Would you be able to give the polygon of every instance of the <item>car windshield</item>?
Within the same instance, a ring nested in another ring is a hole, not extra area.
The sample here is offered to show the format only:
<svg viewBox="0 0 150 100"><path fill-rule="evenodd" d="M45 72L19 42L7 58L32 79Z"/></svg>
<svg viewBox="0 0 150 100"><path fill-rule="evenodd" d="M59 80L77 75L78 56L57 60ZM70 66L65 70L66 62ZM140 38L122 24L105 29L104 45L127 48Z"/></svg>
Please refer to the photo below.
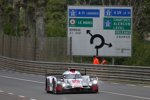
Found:
<svg viewBox="0 0 150 100"><path fill-rule="evenodd" d="M65 74L64 77L66 79L80 79L81 78L81 74Z"/></svg>

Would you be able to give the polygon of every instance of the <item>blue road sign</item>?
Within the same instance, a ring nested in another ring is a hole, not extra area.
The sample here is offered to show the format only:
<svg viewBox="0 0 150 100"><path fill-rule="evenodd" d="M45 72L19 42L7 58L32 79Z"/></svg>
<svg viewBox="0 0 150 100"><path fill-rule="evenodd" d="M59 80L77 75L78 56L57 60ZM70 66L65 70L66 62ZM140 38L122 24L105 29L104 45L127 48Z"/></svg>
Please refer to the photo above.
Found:
<svg viewBox="0 0 150 100"><path fill-rule="evenodd" d="M114 9L108 8L104 10L104 15L107 16L113 16L116 17L114 16L119 17L117 16L124 17L131 17L131 9Z"/></svg>
<svg viewBox="0 0 150 100"><path fill-rule="evenodd" d="M100 17L100 10L98 9L69 9L69 17Z"/></svg>

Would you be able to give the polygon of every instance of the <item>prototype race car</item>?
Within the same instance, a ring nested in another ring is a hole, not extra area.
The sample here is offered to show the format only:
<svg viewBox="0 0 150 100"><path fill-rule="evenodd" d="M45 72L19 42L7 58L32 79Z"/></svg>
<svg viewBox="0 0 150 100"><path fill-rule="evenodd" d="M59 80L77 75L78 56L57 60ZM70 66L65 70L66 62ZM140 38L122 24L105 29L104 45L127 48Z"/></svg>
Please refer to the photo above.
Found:
<svg viewBox="0 0 150 100"><path fill-rule="evenodd" d="M84 92L88 92L97 93L99 90L98 82L98 78L97 77L93 77L88 75L80 75L82 74L78 71L74 69L70 69L66 71L62 74L63 75L57 76L58 75L54 76L46 75L45 88L46 92L49 93L49 92L57 94L58 93L73 92L78 92L76 93Z"/></svg>

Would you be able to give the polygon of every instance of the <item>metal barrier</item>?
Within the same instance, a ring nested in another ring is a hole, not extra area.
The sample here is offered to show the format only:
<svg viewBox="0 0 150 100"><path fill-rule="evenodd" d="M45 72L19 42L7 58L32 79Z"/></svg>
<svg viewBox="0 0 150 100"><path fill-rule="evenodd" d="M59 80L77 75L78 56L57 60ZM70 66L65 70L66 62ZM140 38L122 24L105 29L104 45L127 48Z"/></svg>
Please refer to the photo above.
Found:
<svg viewBox="0 0 150 100"><path fill-rule="evenodd" d="M36 74L45 75L46 73L53 74L60 74L68 68L71 67L78 69L82 73L84 74L86 68L86 73L90 75L96 75L98 76L100 80L111 81L117 81L122 82L120 81L127 82L133 82L143 84L150 84L150 67L137 66L133 66L115 65L99 65L87 64L71 63L67 63L49 62L29 61L25 60L14 59L0 56L0 69L11 70L19 71L19 72Z"/></svg>

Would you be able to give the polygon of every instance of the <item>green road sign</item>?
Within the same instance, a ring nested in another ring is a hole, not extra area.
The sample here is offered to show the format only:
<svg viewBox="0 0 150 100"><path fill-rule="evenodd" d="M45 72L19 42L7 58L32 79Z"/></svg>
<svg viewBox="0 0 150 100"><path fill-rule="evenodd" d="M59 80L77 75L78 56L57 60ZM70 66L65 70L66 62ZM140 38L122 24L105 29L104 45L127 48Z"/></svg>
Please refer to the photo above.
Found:
<svg viewBox="0 0 150 100"><path fill-rule="evenodd" d="M131 35L131 31L129 30L116 30L115 33L117 35Z"/></svg>
<svg viewBox="0 0 150 100"><path fill-rule="evenodd" d="M69 18L69 27L93 27L93 19L91 18Z"/></svg>
<svg viewBox="0 0 150 100"><path fill-rule="evenodd" d="M104 30L131 30L131 18L104 18Z"/></svg>

